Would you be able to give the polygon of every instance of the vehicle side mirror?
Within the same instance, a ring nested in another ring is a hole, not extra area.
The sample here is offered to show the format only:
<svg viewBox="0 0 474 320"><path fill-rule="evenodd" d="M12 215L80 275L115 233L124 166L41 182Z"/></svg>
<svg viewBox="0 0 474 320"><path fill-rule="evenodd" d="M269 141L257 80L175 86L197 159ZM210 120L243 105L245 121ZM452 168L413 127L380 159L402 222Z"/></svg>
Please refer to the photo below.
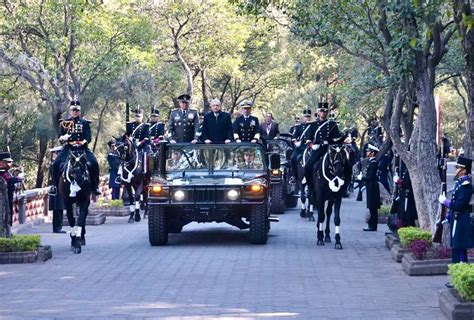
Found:
<svg viewBox="0 0 474 320"><path fill-rule="evenodd" d="M270 157L270 169L280 169L281 164L280 159L280 155L278 154L271 154Z"/></svg>

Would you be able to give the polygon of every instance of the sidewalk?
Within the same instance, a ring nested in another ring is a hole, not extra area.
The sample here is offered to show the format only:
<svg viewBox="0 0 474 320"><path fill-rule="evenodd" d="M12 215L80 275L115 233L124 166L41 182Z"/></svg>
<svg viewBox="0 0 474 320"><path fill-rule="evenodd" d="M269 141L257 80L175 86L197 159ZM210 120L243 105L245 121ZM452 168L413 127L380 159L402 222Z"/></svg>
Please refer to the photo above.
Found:
<svg viewBox="0 0 474 320"><path fill-rule="evenodd" d="M365 203L344 198L341 216L341 234L344 250L334 250L334 243L321 247L316 247L316 224L300 218L297 210L291 210L280 216L280 222L272 224L269 241L264 247L248 244L247 232L222 224L194 224L186 226L181 234L171 236L167 247L153 247L149 246L146 220L133 224L127 224L127 218L108 217L104 225L87 227L87 245L79 256L69 251L69 236L62 234L51 234L51 224L36 226L22 233L41 233L44 244L52 245L54 258L41 265L0 265L0 318L109 318L118 319L141 318L180 319L244 318L249 319L445 319L438 307L437 294L448 280L448 276L408 277L392 258L384 245L384 232L388 228L380 224L378 232L364 233Z"/></svg>

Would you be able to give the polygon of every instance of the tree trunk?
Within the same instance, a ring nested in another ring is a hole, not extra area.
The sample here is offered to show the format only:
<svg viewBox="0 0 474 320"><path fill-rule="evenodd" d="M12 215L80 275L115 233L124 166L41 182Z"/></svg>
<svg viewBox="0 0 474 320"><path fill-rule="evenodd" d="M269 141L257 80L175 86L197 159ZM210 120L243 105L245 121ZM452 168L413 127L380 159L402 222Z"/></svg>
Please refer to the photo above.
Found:
<svg viewBox="0 0 474 320"><path fill-rule="evenodd" d="M94 141L93 148L92 152L95 153L96 147L100 132L102 128L103 120L103 116L108 107L109 101L107 98L103 107L100 112L99 116L97 129Z"/></svg>
<svg viewBox="0 0 474 320"><path fill-rule="evenodd" d="M468 115L466 133L468 134L469 143L469 147L465 150L471 152L465 154L472 159L474 158L474 80L474 30L468 30L468 26L463 22L473 18L471 1L459 0L453 0L453 4L454 18L461 36L463 56L465 57L465 70L464 74L466 83L468 111Z"/></svg>
<svg viewBox="0 0 474 320"><path fill-rule="evenodd" d="M47 150L48 138L47 136L43 135L39 136L39 148L37 160L38 160L37 165L37 172L36 177L35 188L40 188L43 186L45 173L45 155Z"/></svg>
<svg viewBox="0 0 474 320"><path fill-rule="evenodd" d="M201 73L202 87L203 103L204 107L203 111L205 115L209 110L210 106L208 95L208 91L206 83L206 74L204 69L201 69L200 73Z"/></svg>

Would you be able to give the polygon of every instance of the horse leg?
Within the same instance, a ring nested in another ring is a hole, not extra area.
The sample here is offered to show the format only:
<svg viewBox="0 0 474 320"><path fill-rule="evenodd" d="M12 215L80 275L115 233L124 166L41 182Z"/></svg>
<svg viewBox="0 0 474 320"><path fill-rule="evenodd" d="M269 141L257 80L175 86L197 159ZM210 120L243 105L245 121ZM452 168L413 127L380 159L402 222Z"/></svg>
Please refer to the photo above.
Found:
<svg viewBox="0 0 474 320"><path fill-rule="evenodd" d="M325 242L329 243L331 242L330 231L330 220L332 212L333 202L332 200L328 200L328 202L326 210L326 219L325 238Z"/></svg>
<svg viewBox="0 0 474 320"><path fill-rule="evenodd" d="M130 212L130 216L128 220L128 223L134 223L135 204L134 199L134 193L133 195L131 184L127 184L126 187L129 198L129 204L130 202L129 208Z"/></svg>
<svg viewBox="0 0 474 320"><path fill-rule="evenodd" d="M317 245L320 246L321 246L325 244L323 240L323 228L325 216L324 209L324 201L317 201L320 203L317 203L318 216L317 229Z"/></svg>
<svg viewBox="0 0 474 320"><path fill-rule="evenodd" d="M142 197L142 189L143 184L140 184L135 191L135 214L134 218L136 222L139 222L141 220L140 211L140 200Z"/></svg>
<svg viewBox="0 0 474 320"><path fill-rule="evenodd" d="M301 206L300 217L302 218L306 218L307 216L307 204L306 199L307 201L304 191L304 186L301 190L300 197L301 202Z"/></svg>
<svg viewBox="0 0 474 320"><path fill-rule="evenodd" d="M64 198L66 211L68 221L70 228L71 247L71 251L75 250L74 249L75 243L75 234L74 230L75 222L76 222L74 216L73 208L71 200L68 198L66 198L65 200Z"/></svg>
<svg viewBox="0 0 474 320"><path fill-rule="evenodd" d="M315 201L313 196L312 195L311 191L308 192L308 200L309 208L308 217L308 221L315 221L314 214L314 209ZM307 189L309 190L309 188Z"/></svg>
<svg viewBox="0 0 474 320"><path fill-rule="evenodd" d="M340 210L342 198L337 198L334 202L334 209L335 217L334 215L335 233L335 249L343 249L341 242L340 243L341 238L339 233L340 231Z"/></svg>

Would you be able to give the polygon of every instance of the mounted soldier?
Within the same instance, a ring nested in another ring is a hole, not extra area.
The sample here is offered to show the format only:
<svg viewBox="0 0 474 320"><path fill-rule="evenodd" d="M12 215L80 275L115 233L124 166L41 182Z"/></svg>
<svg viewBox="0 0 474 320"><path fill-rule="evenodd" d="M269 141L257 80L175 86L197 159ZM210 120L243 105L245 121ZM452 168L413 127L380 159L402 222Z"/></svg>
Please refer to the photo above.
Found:
<svg viewBox="0 0 474 320"><path fill-rule="evenodd" d="M292 170L294 176L289 179L293 182L298 179L298 164L301 158L306 147L306 141L310 141L308 133L309 125L310 127L311 121L312 113L310 109L303 109L303 123L298 124L294 127L292 135L292 141L295 145L293 152L290 159Z"/></svg>
<svg viewBox="0 0 474 320"><path fill-rule="evenodd" d="M311 124L308 130L308 134L311 140L313 152L311 154L305 165L305 178L309 186L313 186L313 176L315 168L315 165L320 158L328 152L329 145L342 144L343 140L343 136L340 132L336 121L328 119L329 106L327 102L320 102L318 106L318 118L313 122Z"/></svg>
<svg viewBox="0 0 474 320"><path fill-rule="evenodd" d="M60 120L60 126L59 140L64 146L57 158L54 161L51 167L52 186L50 188L49 194L53 196L57 195L57 186L62 165L67 161L71 150L83 150L86 155L91 178L91 186L92 192L96 195L100 195L99 187L99 166L96 158L93 152L88 147L88 145L91 141L91 136L90 121L81 116L81 106L79 100L74 100L70 102L69 117Z"/></svg>
<svg viewBox="0 0 474 320"><path fill-rule="evenodd" d="M161 121L159 121L159 109L155 106L151 108L151 113L149 125L149 131L150 139L152 146L162 140L164 140L165 128L165 124Z"/></svg>
<svg viewBox="0 0 474 320"><path fill-rule="evenodd" d="M199 129L199 118L197 110L189 109L189 105L191 98L191 96L187 94L181 94L177 99L179 102L179 108L172 111L170 114L168 122L168 129L169 141L172 143L177 143L187 142L196 143L198 138L197 134Z"/></svg>
<svg viewBox="0 0 474 320"><path fill-rule="evenodd" d="M242 114L234 121L233 126L234 138L236 142L249 142L256 143L260 138L260 128L259 121L257 117L251 115L251 110L253 103L249 101L244 101L240 103Z"/></svg>

